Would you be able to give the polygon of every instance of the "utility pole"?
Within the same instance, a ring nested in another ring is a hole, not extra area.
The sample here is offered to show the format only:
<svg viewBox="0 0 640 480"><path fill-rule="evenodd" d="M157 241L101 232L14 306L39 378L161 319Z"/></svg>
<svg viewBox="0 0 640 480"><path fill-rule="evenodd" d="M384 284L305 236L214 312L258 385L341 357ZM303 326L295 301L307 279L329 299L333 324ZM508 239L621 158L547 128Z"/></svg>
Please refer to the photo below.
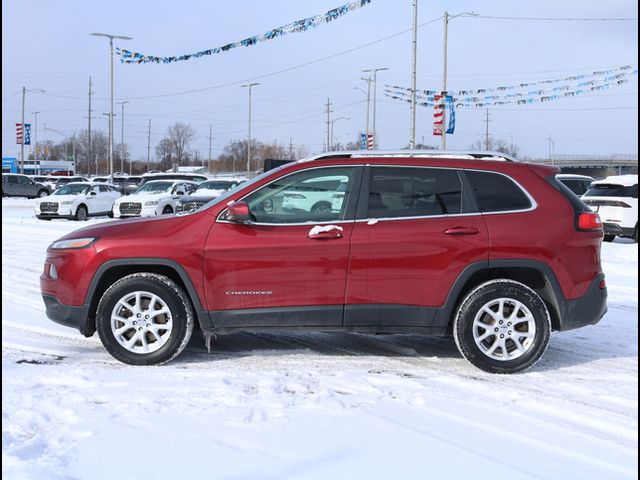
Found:
<svg viewBox="0 0 640 480"><path fill-rule="evenodd" d="M447 44L448 28L449 14L445 11L443 16L444 22L444 30L443 53L443 83L441 95L443 96L442 100L444 103L444 96L446 95L447 85ZM446 101L445 103L445 107L443 110L443 122L441 140L441 150L446 150L446 132L447 128L446 119Z"/></svg>
<svg viewBox="0 0 640 480"><path fill-rule="evenodd" d="M89 173L91 166L92 147L91 138L91 126L92 112L91 108L92 90L92 79L90 75L89 80L88 107L88 145L87 160L88 164L87 169L87 173ZM95 173L98 175L98 162L96 157L95 167L96 169Z"/></svg>
<svg viewBox="0 0 640 480"><path fill-rule="evenodd" d="M410 113L411 111L410 124L410 135L409 148L414 150L415 146L416 124L416 98L417 54L417 29L418 7L418 0L413 0L413 24L412 47L412 55L411 94L411 106Z"/></svg>
<svg viewBox="0 0 640 480"><path fill-rule="evenodd" d="M485 150L489 151L489 109L486 109L485 124Z"/></svg>
<svg viewBox="0 0 640 480"><path fill-rule="evenodd" d="M76 154L76 147L75 134L75 130L72 135L72 151L74 167L74 172L76 172L77 165Z"/></svg>
<svg viewBox="0 0 640 480"><path fill-rule="evenodd" d="M552 158L554 146L554 142L553 141L552 136L551 134L548 138L548 143L549 141L548 148L548 158L552 165L555 163L553 159Z"/></svg>
<svg viewBox="0 0 640 480"><path fill-rule="evenodd" d="M292 160L293 158L293 148L292 137L290 137L289 148L289 159Z"/></svg>
<svg viewBox="0 0 640 480"><path fill-rule="evenodd" d="M331 111L330 106L330 100L331 99L327 98L326 108L327 120L327 129L326 148L326 152L330 151L330 125L331 127L330 119L330 115Z"/></svg>
<svg viewBox="0 0 640 480"><path fill-rule="evenodd" d="M147 173L150 169L150 145L151 125L151 119L149 119L148 126L148 136L147 155Z"/></svg>
<svg viewBox="0 0 640 480"><path fill-rule="evenodd" d="M20 167L20 173L24 175L24 144L26 136L26 130L24 122L25 99L26 93L26 89L23 85L22 90L22 109L21 124L23 133L22 138L21 148Z"/></svg>
<svg viewBox="0 0 640 480"><path fill-rule="evenodd" d="M209 140L208 159L208 165L207 167L208 173L211 173L211 162L212 142L212 126L210 123L209 134Z"/></svg>
<svg viewBox="0 0 640 480"><path fill-rule="evenodd" d="M370 75L368 78L360 78L363 80L367 82L367 99L366 122L366 126L365 130L367 137L367 141L368 143L368 138L370 131L369 124L370 126L369 118L370 120L370 109L371 85L372 79Z"/></svg>

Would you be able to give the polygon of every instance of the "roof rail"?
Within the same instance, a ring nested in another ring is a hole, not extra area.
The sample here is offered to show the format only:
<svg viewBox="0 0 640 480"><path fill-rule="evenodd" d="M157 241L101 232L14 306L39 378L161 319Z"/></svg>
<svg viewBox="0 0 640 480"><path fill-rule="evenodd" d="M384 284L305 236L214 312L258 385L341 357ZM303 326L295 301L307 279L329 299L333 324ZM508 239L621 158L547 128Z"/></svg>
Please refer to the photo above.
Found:
<svg viewBox="0 0 640 480"><path fill-rule="evenodd" d="M344 151L326 152L299 161L301 162L332 158L337 158L396 157L431 158L437 157L444 158L455 158L480 159L513 162L519 161L510 155L496 151L485 151L467 150L463 151L437 150L359 150L355 151Z"/></svg>

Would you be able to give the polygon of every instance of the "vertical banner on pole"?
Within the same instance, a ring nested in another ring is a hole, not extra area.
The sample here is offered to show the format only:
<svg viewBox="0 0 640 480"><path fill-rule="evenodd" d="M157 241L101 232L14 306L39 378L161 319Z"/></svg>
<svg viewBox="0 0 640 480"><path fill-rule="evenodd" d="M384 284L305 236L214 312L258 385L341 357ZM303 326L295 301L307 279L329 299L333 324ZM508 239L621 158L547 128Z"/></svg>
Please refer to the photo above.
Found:
<svg viewBox="0 0 640 480"><path fill-rule="evenodd" d="M455 130L455 108L452 95L445 95L446 114L447 126L445 134L453 134Z"/></svg>
<svg viewBox="0 0 640 480"><path fill-rule="evenodd" d="M434 111L433 134L435 136L442 136L444 129L444 113L445 111L443 97L442 95L434 95Z"/></svg>
<svg viewBox="0 0 640 480"><path fill-rule="evenodd" d="M24 144L27 145L31 145L30 138L30 134L31 124L24 124Z"/></svg>
<svg viewBox="0 0 640 480"><path fill-rule="evenodd" d="M23 144L23 125L20 123L16 123L16 144Z"/></svg>
<svg viewBox="0 0 640 480"><path fill-rule="evenodd" d="M360 136L360 149L364 150L367 149L367 134L365 133L361 133Z"/></svg>
<svg viewBox="0 0 640 480"><path fill-rule="evenodd" d="M367 137L367 150L373 150L374 148L375 143L374 134L368 134Z"/></svg>

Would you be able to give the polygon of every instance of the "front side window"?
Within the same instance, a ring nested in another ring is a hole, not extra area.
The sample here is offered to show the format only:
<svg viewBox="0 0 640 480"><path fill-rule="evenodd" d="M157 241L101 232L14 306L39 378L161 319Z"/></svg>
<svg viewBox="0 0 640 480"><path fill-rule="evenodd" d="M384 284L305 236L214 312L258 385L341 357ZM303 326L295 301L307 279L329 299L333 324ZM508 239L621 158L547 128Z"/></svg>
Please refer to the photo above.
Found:
<svg viewBox="0 0 640 480"><path fill-rule="evenodd" d="M467 170L466 174L472 186L480 211L484 213L489 212L497 212L526 210L532 207L531 201L522 189L512 180L507 176L493 172L475 171Z"/></svg>
<svg viewBox="0 0 640 480"><path fill-rule="evenodd" d="M370 172L368 207L368 218L387 218L429 216L439 215L458 214L462 213L462 191L460 179L456 171L451 169L444 169L413 167L371 167Z"/></svg>
<svg viewBox="0 0 640 480"><path fill-rule="evenodd" d="M347 215L347 205L349 194L352 190L357 167L339 167L307 170L282 177L258 189L244 199L248 204L255 223L287 224L292 223L313 223L345 220Z"/></svg>

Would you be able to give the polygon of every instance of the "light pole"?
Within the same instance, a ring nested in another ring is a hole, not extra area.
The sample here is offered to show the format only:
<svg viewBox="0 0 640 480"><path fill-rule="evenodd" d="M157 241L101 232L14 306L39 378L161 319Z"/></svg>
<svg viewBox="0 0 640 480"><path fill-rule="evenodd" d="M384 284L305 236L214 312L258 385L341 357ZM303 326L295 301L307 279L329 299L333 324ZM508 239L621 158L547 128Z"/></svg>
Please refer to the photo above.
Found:
<svg viewBox="0 0 640 480"><path fill-rule="evenodd" d="M328 149L328 151L333 151L335 150L334 145L334 124L339 120L344 119L348 120L351 118L342 116L337 118L330 121L331 125L331 133L330 137L331 141L331 145Z"/></svg>
<svg viewBox="0 0 640 480"><path fill-rule="evenodd" d="M442 95L446 95L447 87L447 54L448 32L448 25L449 21L455 18L462 16L478 16L478 14L471 12L465 12L455 15L450 15L445 11L443 16L444 22L444 31L443 54L443 80ZM443 121L443 127L441 139L441 149L446 151L446 126ZM444 99L440 100L444 102Z"/></svg>
<svg viewBox="0 0 640 480"><path fill-rule="evenodd" d="M554 149L554 142L552 138L554 136L550 135L548 138L549 145L548 146L548 157L551 164L554 164L552 157Z"/></svg>
<svg viewBox="0 0 640 480"><path fill-rule="evenodd" d="M32 113L34 116L34 127L35 132L34 137L34 170L38 169L37 168L37 157L38 153L37 149L38 145L37 140L37 115L42 112L37 111Z"/></svg>
<svg viewBox="0 0 640 480"><path fill-rule="evenodd" d="M354 87L354 89L358 90L364 93L367 97L367 102L366 117L365 128L366 142L368 142L369 127L370 105L370 94L371 78L361 78L368 82L368 88L366 92L361 87Z"/></svg>
<svg viewBox="0 0 640 480"><path fill-rule="evenodd" d="M378 140L376 126L376 103L377 81L377 72L380 71L390 70L387 66L378 68L362 70L363 73L369 72L373 73L373 123L372 127L374 139L374 146L377 144Z"/></svg>
<svg viewBox="0 0 640 480"><path fill-rule="evenodd" d="M21 122L23 133L21 147L20 172L20 173L24 174L24 142L26 135L25 120L24 115L25 117L25 100L26 92L31 92L36 91L41 93L45 93L45 90L40 89L36 88L32 89L27 89L23 85L22 90L22 103Z"/></svg>
<svg viewBox="0 0 640 480"><path fill-rule="evenodd" d="M121 153L120 151L121 157L121 167L120 172L124 174L124 151L125 153L124 144L124 105L131 102L128 101L123 101L118 103L121 104L122 109L121 126L121 149L120 147Z"/></svg>
<svg viewBox="0 0 640 480"><path fill-rule="evenodd" d="M251 97L252 87L261 84L253 82L255 83L251 83L242 85L240 86L244 88L248 88L249 105L248 116L248 134L247 157L247 173L250 173L251 169L250 161L251 159L251 112L252 104Z"/></svg>
<svg viewBox="0 0 640 480"><path fill-rule="evenodd" d="M110 179L113 180L113 118L114 114L113 110L114 106L114 84L113 61L113 39L128 40L132 40L132 37L115 35L102 33L91 33L90 36L105 37L109 39L110 53L110 102L109 125L109 148L108 146L109 157Z"/></svg>

